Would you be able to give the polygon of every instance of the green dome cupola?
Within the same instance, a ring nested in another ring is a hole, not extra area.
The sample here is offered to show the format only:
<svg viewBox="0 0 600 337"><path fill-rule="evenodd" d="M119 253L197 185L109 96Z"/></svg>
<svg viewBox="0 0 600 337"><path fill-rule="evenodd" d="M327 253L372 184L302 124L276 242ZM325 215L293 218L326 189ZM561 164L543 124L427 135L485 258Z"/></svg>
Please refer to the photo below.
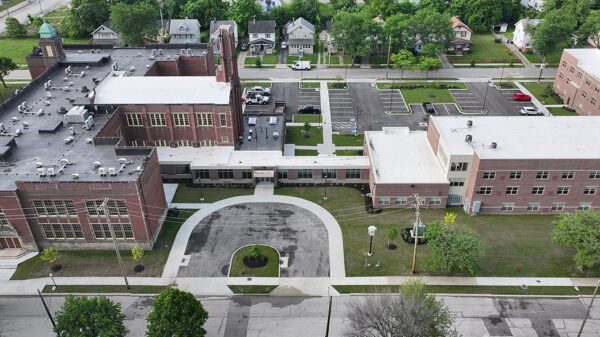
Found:
<svg viewBox="0 0 600 337"><path fill-rule="evenodd" d="M51 39L55 38L57 35L57 33L55 29L51 24L44 22L40 27L39 31L40 37L40 38Z"/></svg>

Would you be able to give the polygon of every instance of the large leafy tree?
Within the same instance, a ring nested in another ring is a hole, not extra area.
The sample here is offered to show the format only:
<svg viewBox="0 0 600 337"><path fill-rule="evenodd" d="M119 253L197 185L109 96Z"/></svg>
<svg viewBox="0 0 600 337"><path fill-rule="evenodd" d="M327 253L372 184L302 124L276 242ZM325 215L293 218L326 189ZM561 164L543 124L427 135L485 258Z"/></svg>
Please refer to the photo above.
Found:
<svg viewBox="0 0 600 337"><path fill-rule="evenodd" d="M501 1L493 0L473 0L468 7L469 8L465 19L470 28L477 32L484 32L490 30L492 25L499 23L502 19L502 5Z"/></svg>
<svg viewBox="0 0 600 337"><path fill-rule="evenodd" d="M410 69L415 66L417 62L416 58L411 51L407 50L400 50L396 53L391 55L391 61L395 69L401 69L401 80L403 77L403 73L405 69Z"/></svg>
<svg viewBox="0 0 600 337"><path fill-rule="evenodd" d="M229 2L221 0L190 0L183 7L183 13L186 17L196 19L200 22L201 26L206 29L210 25L210 21L216 18L218 20L225 19L229 10Z"/></svg>
<svg viewBox="0 0 600 337"><path fill-rule="evenodd" d="M408 0L403 0L398 3L397 12L397 13L406 14L412 14L416 13L417 9L417 6L412 1Z"/></svg>
<svg viewBox="0 0 600 337"><path fill-rule="evenodd" d="M16 18L12 17L8 17L5 21L6 32L6 36L10 38L24 38L27 36L27 32L24 25L19 22Z"/></svg>
<svg viewBox="0 0 600 337"><path fill-rule="evenodd" d="M268 14L268 19L276 21L276 29L278 33L280 33L285 24L291 21L293 17L290 9L289 4L285 3L275 7L270 10Z"/></svg>
<svg viewBox="0 0 600 337"><path fill-rule="evenodd" d="M358 55L364 55L369 53L371 44L366 42L370 40L370 34L373 22L368 16L363 13L351 13L343 12L336 15L333 23L332 34L336 47L342 50L344 54L350 55L352 59L352 66L354 63L354 57Z"/></svg>
<svg viewBox="0 0 600 337"><path fill-rule="evenodd" d="M146 336L151 337L201 337L205 336L206 332L203 327L208 317L208 314L199 301L195 299L191 293L182 291L175 288L166 288L156 299L152 309L147 317L147 329Z"/></svg>
<svg viewBox="0 0 600 337"><path fill-rule="evenodd" d="M388 293L377 296L367 296L350 303L347 315L349 322L345 335L349 337L380 336L419 337L449 337L458 335L453 326L454 317L441 301L437 300L434 295L427 293L425 286L420 281L411 281L402 285L398 294Z"/></svg>
<svg viewBox="0 0 600 337"><path fill-rule="evenodd" d="M158 30L156 23L159 16L158 11L154 5L146 2L140 2L131 5L123 3L119 3L111 7L111 17L112 23L121 34L124 42L130 45L142 45L144 36L152 36L157 34Z"/></svg>
<svg viewBox="0 0 600 337"><path fill-rule="evenodd" d="M447 10L450 5L453 1L447 0L420 0L419 3L419 7L422 8L429 8L441 13Z"/></svg>
<svg viewBox="0 0 600 337"><path fill-rule="evenodd" d="M408 28L410 16L406 14L399 13L389 17L385 20L385 24L383 28L383 35L386 39L391 37L392 46L392 50L405 49L410 49L414 46L409 46L405 45L406 40L403 38Z"/></svg>
<svg viewBox="0 0 600 337"><path fill-rule="evenodd" d="M230 19L236 21L238 27L239 35L244 36L247 32L248 22L255 18L259 20L262 12L262 8L258 2L254 0L233 0L233 2L230 11Z"/></svg>
<svg viewBox="0 0 600 337"><path fill-rule="evenodd" d="M431 250L431 256L427 263L435 272L439 272L452 274L456 273L474 275L479 269L479 262L483 254L483 246L479 239L477 239L471 230L465 226L457 224L455 221L456 217L446 216L443 222L434 222L427 227L425 235Z"/></svg>
<svg viewBox="0 0 600 337"><path fill-rule="evenodd" d="M600 48L600 10L592 10L588 15L585 22L580 26L579 31L580 37L585 40L590 39L596 47L596 48Z"/></svg>
<svg viewBox="0 0 600 337"><path fill-rule="evenodd" d="M16 70L18 67L16 63L11 59L7 57L0 57L0 80L5 88L7 88L7 86L4 80L4 77L8 75L11 71Z"/></svg>
<svg viewBox="0 0 600 337"><path fill-rule="evenodd" d="M54 331L58 337L95 337L99 336L108 337L124 337L128 331L123 322L125 317L121 312L120 304L113 302L104 296L94 297L76 297L69 295L65 300L62 308L56 315L56 324Z"/></svg>
<svg viewBox="0 0 600 337"><path fill-rule="evenodd" d="M572 36L575 32L577 23L575 18L561 9L549 11L546 15L543 22L530 30L533 32L533 48L535 52L540 54L545 57L551 52L565 48L572 44Z"/></svg>
<svg viewBox="0 0 600 337"><path fill-rule="evenodd" d="M395 14L398 12L398 2L394 0L370 0L366 2L362 10L369 16L372 18L379 16L385 19L386 18Z"/></svg>
<svg viewBox="0 0 600 337"><path fill-rule="evenodd" d="M557 220L553 222L554 228L552 234L552 238L553 242L574 247L576 251L574 258L575 265L578 270L582 270L586 268L592 268L600 262L600 212L596 211L581 212L562 214Z"/></svg>
<svg viewBox="0 0 600 337"><path fill-rule="evenodd" d="M183 8L184 6L187 2L186 0L166 0L164 4L167 17L171 19L177 19L182 17Z"/></svg>
<svg viewBox="0 0 600 337"><path fill-rule="evenodd" d="M451 28L451 24L449 15L439 13L430 9L424 9L418 11L415 15L411 16L406 26L405 34L403 35L404 45L408 49L414 49L418 42L423 45L430 44L434 44L439 45L442 49L447 47L448 43L453 39L454 34Z"/></svg>
<svg viewBox="0 0 600 337"><path fill-rule="evenodd" d="M101 24L108 20L110 12L108 1L102 0L72 0L70 9L65 19L64 24L65 32L68 36L82 38L89 37L92 32Z"/></svg>
<svg viewBox="0 0 600 337"><path fill-rule="evenodd" d="M466 19L467 14L469 8L470 0L453 0L449 5L446 12L452 16L457 16L462 19Z"/></svg>
<svg viewBox="0 0 600 337"><path fill-rule="evenodd" d="M358 7L355 0L331 0L331 4L334 11L339 12L350 12L354 11L358 9Z"/></svg>
<svg viewBox="0 0 600 337"><path fill-rule="evenodd" d="M290 12L293 17L297 18L302 17L316 26L320 25L319 24L319 11L320 5L319 0L292 0L289 2Z"/></svg>

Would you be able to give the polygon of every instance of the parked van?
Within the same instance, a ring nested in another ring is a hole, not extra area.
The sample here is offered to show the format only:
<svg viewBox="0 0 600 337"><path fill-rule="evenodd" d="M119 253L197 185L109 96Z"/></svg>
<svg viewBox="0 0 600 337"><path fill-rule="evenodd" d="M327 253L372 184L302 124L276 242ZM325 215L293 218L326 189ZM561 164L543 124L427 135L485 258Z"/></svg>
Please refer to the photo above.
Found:
<svg viewBox="0 0 600 337"><path fill-rule="evenodd" d="M292 65L292 69L295 70L309 70L311 69L311 65L310 61L297 61Z"/></svg>

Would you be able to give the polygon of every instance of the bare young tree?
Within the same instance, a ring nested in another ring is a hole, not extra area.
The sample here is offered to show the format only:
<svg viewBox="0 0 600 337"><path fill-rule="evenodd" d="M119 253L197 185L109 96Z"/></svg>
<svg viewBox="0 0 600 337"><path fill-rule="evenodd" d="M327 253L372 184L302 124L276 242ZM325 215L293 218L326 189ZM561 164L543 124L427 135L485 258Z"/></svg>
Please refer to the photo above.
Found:
<svg viewBox="0 0 600 337"><path fill-rule="evenodd" d="M350 323L345 335L349 337L440 337L459 336L452 325L454 320L449 310L431 294L426 293L425 286L420 281L412 281L403 284L398 294L389 292L385 294L370 296L350 304L347 316Z"/></svg>

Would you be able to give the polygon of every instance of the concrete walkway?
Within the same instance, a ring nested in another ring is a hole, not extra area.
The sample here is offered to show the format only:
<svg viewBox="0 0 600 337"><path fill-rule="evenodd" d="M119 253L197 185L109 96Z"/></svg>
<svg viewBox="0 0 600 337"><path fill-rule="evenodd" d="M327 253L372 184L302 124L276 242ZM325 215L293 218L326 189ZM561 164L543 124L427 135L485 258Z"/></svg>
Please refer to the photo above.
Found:
<svg viewBox="0 0 600 337"><path fill-rule="evenodd" d="M327 81L320 81L320 88L321 112L323 126L323 144L318 144L317 147L318 152L321 156L322 154L329 155L334 154L335 150L335 145L333 144L332 133L333 135L331 120L332 122L330 107L330 103L328 90Z"/></svg>
<svg viewBox="0 0 600 337"><path fill-rule="evenodd" d="M170 205L178 187L178 184L174 183L163 183L163 188L167 204L170 206Z"/></svg>
<svg viewBox="0 0 600 337"><path fill-rule="evenodd" d="M502 35L497 33L493 32L492 33L495 38L501 39L502 43L513 53L526 68L535 68L535 67L523 54L514 44L508 44L507 41L509 40Z"/></svg>

